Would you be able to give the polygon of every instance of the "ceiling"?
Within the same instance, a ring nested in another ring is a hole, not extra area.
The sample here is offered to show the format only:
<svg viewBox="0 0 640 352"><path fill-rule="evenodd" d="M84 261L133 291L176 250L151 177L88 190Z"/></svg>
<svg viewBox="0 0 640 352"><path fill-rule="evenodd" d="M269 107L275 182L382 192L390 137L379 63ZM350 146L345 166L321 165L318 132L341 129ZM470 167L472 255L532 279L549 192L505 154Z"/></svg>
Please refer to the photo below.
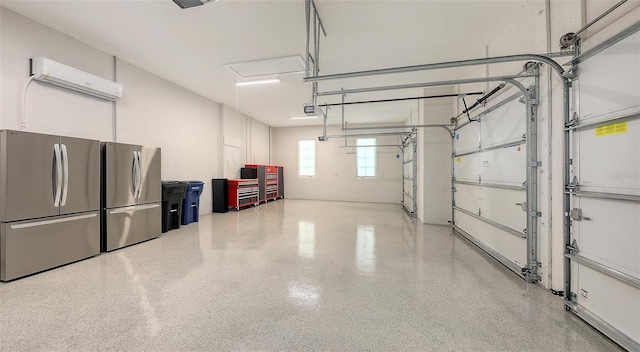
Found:
<svg viewBox="0 0 640 352"><path fill-rule="evenodd" d="M223 0L188 9L181 9L170 0L93 0L57 1L29 0L14 1L2 0L1 5L215 101L225 104L274 127L319 124L320 120L290 120L294 116L303 116L302 106L311 99L311 83L303 83L303 73L281 75L279 84L236 87L237 76L223 65L231 63L305 54L305 0ZM470 0L360 1L316 0L316 5L327 34L321 41L319 66L321 75L345 72L455 60L478 57L482 50L509 22L526 1L522 0ZM395 103L352 105L346 111L347 120L352 123L401 121L416 112L417 102L413 100ZM377 86L453 78L456 72L430 71L419 73L381 76L319 83L319 91ZM405 90L380 93L347 96L347 101L419 96L420 90ZM330 110L330 123L340 123L340 108ZM321 102L336 102L335 97Z"/></svg>

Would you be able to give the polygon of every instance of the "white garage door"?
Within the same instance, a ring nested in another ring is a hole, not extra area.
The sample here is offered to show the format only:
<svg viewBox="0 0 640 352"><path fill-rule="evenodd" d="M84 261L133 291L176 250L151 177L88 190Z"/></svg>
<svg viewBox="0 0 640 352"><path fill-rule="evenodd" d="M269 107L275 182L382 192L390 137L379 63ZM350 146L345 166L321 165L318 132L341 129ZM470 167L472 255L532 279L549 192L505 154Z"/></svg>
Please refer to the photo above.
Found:
<svg viewBox="0 0 640 352"><path fill-rule="evenodd" d="M537 281L536 274L528 263L533 260L527 238L527 185L528 161L531 157L527 152L527 107L523 102L523 93L517 89L512 89L502 95L508 97L493 103L491 107L475 117L471 117L472 122L463 125L455 130L454 150L454 229L504 264L515 272L531 281ZM535 84L529 88L535 92ZM529 111L535 111L535 107L531 106Z"/></svg>
<svg viewBox="0 0 640 352"><path fill-rule="evenodd" d="M417 216L417 147L417 135L414 129L413 133L408 136L402 138L403 171L402 175L403 179L402 183L403 187L402 204L405 210L413 217Z"/></svg>
<svg viewBox="0 0 640 352"><path fill-rule="evenodd" d="M569 130L571 141L570 173L571 184L566 187L571 196L571 230L566 257L570 260L570 293L566 299L567 307L623 346L632 350L640 350L640 89L640 32L632 28L618 37L623 39L601 51L595 50L578 58L579 76L575 84L578 101L577 118L572 121Z"/></svg>

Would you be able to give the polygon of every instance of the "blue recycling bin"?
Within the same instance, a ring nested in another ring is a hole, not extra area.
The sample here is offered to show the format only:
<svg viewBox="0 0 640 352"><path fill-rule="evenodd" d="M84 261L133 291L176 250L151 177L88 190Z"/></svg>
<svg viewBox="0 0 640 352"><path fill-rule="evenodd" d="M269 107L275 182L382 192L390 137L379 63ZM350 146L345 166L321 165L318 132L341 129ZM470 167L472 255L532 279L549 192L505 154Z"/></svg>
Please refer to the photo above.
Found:
<svg viewBox="0 0 640 352"><path fill-rule="evenodd" d="M182 211L182 215L181 224L186 225L193 222L198 222L199 216L199 199L204 187L204 183L201 181L183 181L189 184L186 191L186 195L183 201Z"/></svg>

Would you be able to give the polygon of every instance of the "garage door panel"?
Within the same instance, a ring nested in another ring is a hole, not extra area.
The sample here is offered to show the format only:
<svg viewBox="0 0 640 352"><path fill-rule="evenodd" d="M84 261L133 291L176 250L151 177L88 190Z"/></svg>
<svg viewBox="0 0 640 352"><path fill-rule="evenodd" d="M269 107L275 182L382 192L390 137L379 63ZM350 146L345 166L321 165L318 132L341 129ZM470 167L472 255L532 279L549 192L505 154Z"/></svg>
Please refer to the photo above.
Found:
<svg viewBox="0 0 640 352"><path fill-rule="evenodd" d="M456 225L490 248L496 251L506 258L514 263L519 267L524 267L526 262L526 239L520 238L508 233L459 211L455 211Z"/></svg>
<svg viewBox="0 0 640 352"><path fill-rule="evenodd" d="M580 118L582 122L606 116L610 117L633 110L640 105L640 32L637 32L599 54L580 64L579 78L578 82L580 91Z"/></svg>
<svg viewBox="0 0 640 352"><path fill-rule="evenodd" d="M477 186L473 186L469 185L460 184L456 186L456 206L460 207L474 213L477 213L481 206L481 188Z"/></svg>
<svg viewBox="0 0 640 352"><path fill-rule="evenodd" d="M479 159L480 174L483 182L487 182L521 186L526 179L526 145L515 146L493 150L483 152L479 154Z"/></svg>
<svg viewBox="0 0 640 352"><path fill-rule="evenodd" d="M583 216L590 219L573 223L573 235L577 242L580 255L598 262L636 278L640 278L640 237L638 232L640 228L640 203L592 198L580 198L579 202L574 202L574 206L578 206L582 210Z"/></svg>
<svg viewBox="0 0 640 352"><path fill-rule="evenodd" d="M455 149L457 153L463 153L479 149L479 141L480 127L479 123L474 122L463 127L456 131L455 136Z"/></svg>
<svg viewBox="0 0 640 352"><path fill-rule="evenodd" d="M601 273L586 266L579 264L575 264L574 269L578 278L576 297L578 304L605 321L624 334L637 341L640 340L640 290L635 287Z"/></svg>
<svg viewBox="0 0 640 352"><path fill-rule="evenodd" d="M571 131L571 179L577 178L579 187L567 186L575 192L571 197L571 235L566 245L575 244L577 248L571 246L571 290L568 307L577 304L577 313L617 342L628 348L640 350L640 290L637 283L640 278L640 196L640 49L640 26L636 24L601 45L602 49L592 56L585 54L579 61L578 78L574 87L578 88L578 123Z"/></svg>
<svg viewBox="0 0 640 352"><path fill-rule="evenodd" d="M477 182L480 174L479 162L479 158L478 154L472 154L470 155L463 156L455 158L455 174L456 180L468 181Z"/></svg>
<svg viewBox="0 0 640 352"><path fill-rule="evenodd" d="M526 132L526 125L525 106L517 100L515 100L483 117L481 123L481 139L483 148L515 141L523 140L523 136Z"/></svg>
<svg viewBox="0 0 640 352"><path fill-rule="evenodd" d="M521 209L523 208L515 203L524 203L526 199L526 192L524 191L494 188L482 188L481 192L482 206L482 216L500 223L517 230L521 230L526 228L526 212Z"/></svg>
<svg viewBox="0 0 640 352"><path fill-rule="evenodd" d="M577 159L578 163L577 174L581 190L599 192L640 195L640 119L620 121L614 124L606 125L601 128L584 130L576 133L575 138L577 146Z"/></svg>
<svg viewBox="0 0 640 352"><path fill-rule="evenodd" d="M522 140L526 130L526 106L518 101L523 95L515 89L505 89L491 101L492 105L478 115L481 122L473 122L458 130L455 136L455 154L472 153L456 158L454 174L456 180L476 183L477 185L456 184L455 204L460 210L456 209L454 213L455 225L482 244L488 252L520 275L522 275L521 268L526 267L527 242L524 237L527 224L526 213L515 203L523 203L526 196L525 190L512 190L503 187L522 187L526 177L526 143ZM501 147L509 143L511 147Z"/></svg>

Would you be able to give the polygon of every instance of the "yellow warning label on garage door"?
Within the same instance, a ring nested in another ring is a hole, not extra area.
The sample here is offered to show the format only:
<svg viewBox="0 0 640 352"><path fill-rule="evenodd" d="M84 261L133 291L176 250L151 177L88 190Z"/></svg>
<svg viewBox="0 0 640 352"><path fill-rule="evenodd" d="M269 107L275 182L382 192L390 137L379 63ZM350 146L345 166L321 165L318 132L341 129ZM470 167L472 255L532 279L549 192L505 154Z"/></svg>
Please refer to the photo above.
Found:
<svg viewBox="0 0 640 352"><path fill-rule="evenodd" d="M625 121L626 122L622 122L605 125L597 127L595 131L597 137L609 135L622 133L626 133L627 131L627 122Z"/></svg>

